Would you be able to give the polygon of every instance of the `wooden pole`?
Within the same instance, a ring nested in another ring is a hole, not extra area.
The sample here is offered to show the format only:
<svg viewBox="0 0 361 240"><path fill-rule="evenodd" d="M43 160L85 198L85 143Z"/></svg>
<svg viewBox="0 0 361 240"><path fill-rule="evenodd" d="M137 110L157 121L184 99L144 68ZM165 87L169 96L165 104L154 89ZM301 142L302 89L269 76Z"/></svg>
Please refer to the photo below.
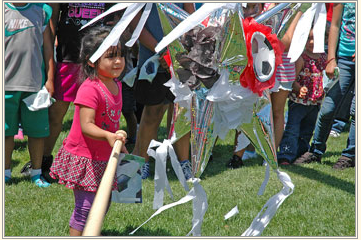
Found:
<svg viewBox="0 0 361 240"><path fill-rule="evenodd" d="M115 176L118 160L119 155L122 148L123 142L119 140L117 140L114 145L106 168L98 189L91 208L87 219L85 227L83 231L83 236L99 236L101 232L101 229L104 218L111 194L114 176ZM127 137L126 131L120 130L115 133Z"/></svg>

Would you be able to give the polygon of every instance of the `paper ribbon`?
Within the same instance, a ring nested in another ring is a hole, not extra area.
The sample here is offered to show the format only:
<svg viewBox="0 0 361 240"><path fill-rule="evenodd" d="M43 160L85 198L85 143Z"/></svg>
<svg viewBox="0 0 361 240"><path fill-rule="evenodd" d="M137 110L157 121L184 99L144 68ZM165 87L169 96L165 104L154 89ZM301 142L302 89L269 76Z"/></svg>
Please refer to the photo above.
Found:
<svg viewBox="0 0 361 240"><path fill-rule="evenodd" d="M229 219L229 218L234 216L239 213L238 207L236 205L232 210L227 213L224 217L225 220Z"/></svg>
<svg viewBox="0 0 361 240"><path fill-rule="evenodd" d="M133 46L135 42L136 42L139 37L144 26L147 20L152 8L152 3L147 3L140 19L137 26L134 31L131 38L125 45L128 47L129 47Z"/></svg>
<svg viewBox="0 0 361 240"><path fill-rule="evenodd" d="M153 218L165 210L166 210L175 206L186 203L193 200L193 210L192 229L187 235L193 234L193 236L201 236L201 227L203 220L204 215L208 207L207 196L203 188L199 183L200 179L194 178L190 180L194 185L192 189L188 192L186 196L182 198L178 201L161 207L147 220L129 234L132 235L141 227Z"/></svg>
<svg viewBox="0 0 361 240"><path fill-rule="evenodd" d="M137 3L131 5L127 7L122 17L114 27L107 37L104 40L100 46L93 55L89 59L92 63L96 62L109 47L115 44L119 41L119 38L121 35L125 30L129 24L137 14L145 5L145 3Z"/></svg>
<svg viewBox="0 0 361 240"><path fill-rule="evenodd" d="M201 236L201 228L203 221L204 215L208 208L207 195L202 186L199 184L200 180L199 178L194 178L191 180L194 186L195 196L193 200L193 211L192 228L190 232L186 235L188 236L191 234L194 236Z"/></svg>
<svg viewBox="0 0 361 240"><path fill-rule="evenodd" d="M258 195L263 195L264 192L267 184L269 180L270 174L270 167L268 163L266 161L264 165L266 166L265 177L263 182L262 183L260 188L258 192Z"/></svg>
<svg viewBox="0 0 361 240"><path fill-rule="evenodd" d="M283 187L281 191L270 198L266 203L258 214L254 219L250 226L241 236L260 236L265 228L269 223L275 214L277 210L288 196L289 196L293 193L294 185L290 179L289 175L276 169L275 171L279 179L283 185Z"/></svg>
<svg viewBox="0 0 361 240"><path fill-rule="evenodd" d="M169 183L166 172L166 163L168 155L170 156L172 166L181 184L187 192L189 189L184 176L183 172L172 145L172 141L165 139L162 143L152 140L148 148L147 154L155 159L155 174L154 178L155 188L153 204L153 209L157 209L163 206L164 192L164 188L166 188L170 195L173 200L173 195ZM156 148L156 150L153 149Z"/></svg>
<svg viewBox="0 0 361 240"><path fill-rule="evenodd" d="M290 62L295 62L301 55L304 50L309 34L312 25L312 21L316 22L315 23L313 28L314 34L314 47L313 52L318 53L324 52L324 42L326 19L326 9L324 3L312 3L312 5L301 17L298 22L294 32L289 50L287 57L291 59Z"/></svg>
<svg viewBox="0 0 361 240"><path fill-rule="evenodd" d="M185 33L192 29L199 24L201 24L202 21L208 17L208 15L220 8L225 8L234 9L236 5L236 3L205 3L199 9L189 16L183 21L177 25L178 26L173 29L173 31L163 38L158 44L155 49L156 52L159 52L175 40Z"/></svg>

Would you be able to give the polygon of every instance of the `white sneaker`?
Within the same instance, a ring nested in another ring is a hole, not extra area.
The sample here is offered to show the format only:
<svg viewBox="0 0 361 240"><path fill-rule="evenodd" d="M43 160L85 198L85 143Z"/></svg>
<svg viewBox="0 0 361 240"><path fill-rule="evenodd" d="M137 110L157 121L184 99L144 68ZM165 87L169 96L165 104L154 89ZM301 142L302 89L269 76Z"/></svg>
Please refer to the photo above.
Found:
<svg viewBox="0 0 361 240"><path fill-rule="evenodd" d="M255 158L257 157L257 153L254 151L248 151L246 150L243 155L242 159L243 161L248 159Z"/></svg>
<svg viewBox="0 0 361 240"><path fill-rule="evenodd" d="M333 130L332 129L329 135L330 136L336 138L340 136L340 133L337 132Z"/></svg>

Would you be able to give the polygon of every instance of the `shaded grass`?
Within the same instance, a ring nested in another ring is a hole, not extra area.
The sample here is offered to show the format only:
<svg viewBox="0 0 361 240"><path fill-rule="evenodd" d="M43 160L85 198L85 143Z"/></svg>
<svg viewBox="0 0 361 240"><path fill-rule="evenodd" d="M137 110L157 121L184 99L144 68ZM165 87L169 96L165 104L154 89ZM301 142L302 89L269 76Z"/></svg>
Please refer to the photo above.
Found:
<svg viewBox="0 0 361 240"><path fill-rule="evenodd" d="M328 142L328 151L324 156L320 165L316 163L298 166L281 166L280 170L288 173L295 185L294 193L285 201L263 233L263 236L355 236L356 207L355 202L355 168L339 171L332 169L346 143L347 133L342 133L340 138L330 138ZM232 155L234 131L230 131L225 140L218 140L213 151L213 161L209 162L207 167L201 177L201 184L207 193L209 206L205 216L202 228L202 236L240 236L247 228L269 198L281 190L282 186L276 175L272 172L264 195L258 197L257 193L264 177L265 168L262 164L263 160L259 157L245 161L244 168L231 170L226 168L225 164ZM40 189L30 182L29 177L22 177L19 172L22 167L29 159L27 148L27 139L16 141L16 149L13 155L13 183L5 186L5 236L68 236L68 222L73 209L74 201L72 191L56 183L46 189ZM102 229L102 236L126 236L146 220L156 211L152 209L154 189L154 161L151 161L151 178L143 181L143 204L125 204L113 203L110 207L109 211L105 218ZM136 232L134 236L185 236L190 230L192 226L192 203L190 202L167 210L155 217ZM174 196L174 201L170 198L169 194L165 193L165 204L178 200L187 194L182 187L168 162L168 177ZM64 127L53 152L55 155L63 140L68 134L72 121L73 106L64 119ZM240 213L228 220L224 220L224 215L237 205ZM165 121L164 120L158 134L160 140L166 137ZM126 129L123 117L121 123L122 129Z"/></svg>

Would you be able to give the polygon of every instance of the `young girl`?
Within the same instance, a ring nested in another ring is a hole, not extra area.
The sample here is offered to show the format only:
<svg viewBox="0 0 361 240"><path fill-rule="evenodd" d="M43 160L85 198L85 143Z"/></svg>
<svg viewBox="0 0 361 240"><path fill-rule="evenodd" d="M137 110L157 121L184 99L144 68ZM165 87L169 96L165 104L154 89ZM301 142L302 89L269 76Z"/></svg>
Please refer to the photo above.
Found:
<svg viewBox="0 0 361 240"><path fill-rule="evenodd" d="M289 95L288 108L289 110L287 123L282 140L280 144L280 151L278 155L278 160L280 164L288 164L293 162L298 157L307 151L309 147L309 143L311 139L324 93L323 91L322 76L322 72L326 67L327 57L326 53L313 53L313 30L311 30L304 52L296 62L296 73L298 76L297 80L293 83L293 92Z"/></svg>
<svg viewBox="0 0 361 240"><path fill-rule="evenodd" d="M69 223L71 236L81 236L93 201L104 172L114 144L116 140L120 140L124 142L125 138L114 133L119 129L119 120L121 115L122 101L122 89L121 82L116 79L122 72L125 66L124 59L125 46L120 43L116 46L110 47L94 64L88 60L98 48L110 32L110 27L97 27L92 29L82 38L80 53L80 58L84 77L75 99L75 109L73 123L69 135L64 141L50 169L50 174L52 178L58 178L60 183L73 190L75 199L75 207ZM122 152L128 152L123 144ZM113 183L113 189L116 189L116 180Z"/></svg>

